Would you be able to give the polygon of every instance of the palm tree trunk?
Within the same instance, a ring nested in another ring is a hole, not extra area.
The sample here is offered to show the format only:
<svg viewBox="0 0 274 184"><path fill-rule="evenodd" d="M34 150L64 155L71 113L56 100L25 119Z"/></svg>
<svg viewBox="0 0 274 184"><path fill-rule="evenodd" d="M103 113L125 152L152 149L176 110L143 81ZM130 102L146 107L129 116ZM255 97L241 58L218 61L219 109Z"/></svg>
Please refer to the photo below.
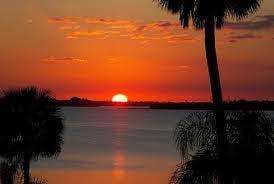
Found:
<svg viewBox="0 0 274 184"><path fill-rule="evenodd" d="M27 153L24 153L23 169L24 179L24 184L29 184L30 182L30 158Z"/></svg>
<svg viewBox="0 0 274 184"><path fill-rule="evenodd" d="M211 17L206 18L205 23L205 41L206 55L209 74L210 79L211 91L214 109L216 121L217 141L219 154L220 158L224 157L226 153L226 140L225 125L225 121L223 105L222 91L219 72L217 60L217 57L215 45L215 20L213 16Z"/></svg>

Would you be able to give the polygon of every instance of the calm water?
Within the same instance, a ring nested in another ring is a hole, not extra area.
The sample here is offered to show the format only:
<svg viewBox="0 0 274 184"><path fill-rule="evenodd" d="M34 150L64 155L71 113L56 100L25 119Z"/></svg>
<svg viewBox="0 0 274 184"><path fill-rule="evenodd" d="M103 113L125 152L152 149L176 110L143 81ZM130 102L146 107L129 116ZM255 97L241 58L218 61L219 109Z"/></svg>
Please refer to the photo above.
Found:
<svg viewBox="0 0 274 184"><path fill-rule="evenodd" d="M191 111L175 110L161 110L139 109L123 109L115 107L83 108L65 107L61 109L65 119L65 125L64 144L62 154L56 159L51 159L41 160L32 164L33 174L45 177L51 183L94 183L98 184L113 183L123 183L127 184L138 183L167 183L169 176L179 159L173 141L173 131L178 121L186 116Z"/></svg>

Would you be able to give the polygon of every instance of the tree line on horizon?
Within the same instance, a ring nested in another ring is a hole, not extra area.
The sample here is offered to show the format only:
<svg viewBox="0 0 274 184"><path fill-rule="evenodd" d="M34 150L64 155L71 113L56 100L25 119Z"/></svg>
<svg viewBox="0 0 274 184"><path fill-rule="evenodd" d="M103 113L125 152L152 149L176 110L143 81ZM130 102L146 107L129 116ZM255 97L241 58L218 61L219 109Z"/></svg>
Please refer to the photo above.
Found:
<svg viewBox="0 0 274 184"><path fill-rule="evenodd" d="M146 101L130 101L125 103L123 102L120 103L108 101L98 101L86 99L87 98L72 97L71 99L67 100L56 100L57 105L62 106L85 107L111 106L115 106L119 105L124 106L147 106L151 108L152 109L187 109L208 110L213 109L213 103L211 102L193 102L189 101L181 102L168 102ZM224 109L228 110L228 109L232 110L233 109L266 110L274 110L274 101L270 101L262 100L264 101L252 100L234 100L232 101L224 101L223 103Z"/></svg>

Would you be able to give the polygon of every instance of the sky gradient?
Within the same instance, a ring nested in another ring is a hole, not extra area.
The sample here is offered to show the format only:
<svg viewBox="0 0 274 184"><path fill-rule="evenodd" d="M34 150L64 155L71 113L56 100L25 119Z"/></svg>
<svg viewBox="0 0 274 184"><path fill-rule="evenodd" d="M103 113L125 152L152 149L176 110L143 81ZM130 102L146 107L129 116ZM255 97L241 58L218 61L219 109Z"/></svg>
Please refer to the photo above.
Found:
<svg viewBox="0 0 274 184"><path fill-rule="evenodd" d="M56 98L67 99L73 96L77 96L97 100L110 100L114 94L121 93L126 94L130 100L181 101L206 101L211 99L208 75L205 57L203 37L203 31L197 31L192 28L184 29L178 24L178 16L170 14L164 11L152 0L137 0L133 1L119 0L114 1L100 0L64 0L56 1L50 0L44 1L26 0L28 1L11 0L2 2L0 9L0 19L1 23L0 36L0 54L1 58L0 77L0 88L4 89L12 87L35 85L52 90ZM244 99L263 99L274 100L274 0L265 0L260 10L254 15L236 24L233 20L228 20L223 29L217 32L217 50L225 100Z"/></svg>

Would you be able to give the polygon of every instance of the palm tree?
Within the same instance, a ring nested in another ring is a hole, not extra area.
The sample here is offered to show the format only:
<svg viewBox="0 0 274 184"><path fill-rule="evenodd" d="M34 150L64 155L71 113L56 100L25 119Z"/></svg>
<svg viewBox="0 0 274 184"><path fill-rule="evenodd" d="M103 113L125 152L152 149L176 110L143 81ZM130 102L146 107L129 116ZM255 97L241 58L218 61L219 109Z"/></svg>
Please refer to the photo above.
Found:
<svg viewBox="0 0 274 184"><path fill-rule="evenodd" d="M8 162L6 161L2 161L0 164L0 183L3 184L13 184L16 176L18 172L18 168L17 164Z"/></svg>
<svg viewBox="0 0 274 184"><path fill-rule="evenodd" d="M0 105L0 156L1 156L9 160L17 160L21 163L23 170L25 184L30 184L30 162L41 157L48 157L57 156L61 151L61 146L63 142L62 134L64 129L63 124L63 120L60 114L59 107L56 106L55 101L47 90L41 90L34 87L29 87L25 88L13 89L4 91Z"/></svg>
<svg viewBox="0 0 274 184"><path fill-rule="evenodd" d="M189 27L189 20L191 19L195 28L199 30L200 29L205 29L205 44L207 63L208 68L211 87L211 91L216 117L216 128L218 136L218 144L220 156L225 155L226 144L226 140L224 122L224 115L223 104L222 91L216 53L215 42L215 27L220 28L223 26L224 22L229 16L234 17L238 19L242 19L255 12L260 6L261 0L157 0L160 6L174 14L180 14L180 21L184 28Z"/></svg>
<svg viewBox="0 0 274 184"><path fill-rule="evenodd" d="M273 167L274 161L274 156L273 133L272 126L274 121L265 113L261 111L233 111L231 112L226 112L225 115L226 130L228 139L228 156L224 163L217 155L217 137L215 128L212 126L215 120L214 113L210 112L203 112L191 114L183 120L178 123L175 132L175 142L182 158L186 162L178 164L174 173L170 181L170 184L201 184L199 183L210 184L219 183L221 177L225 177L221 181L228 183L273 183L274 179L271 167Z"/></svg>

